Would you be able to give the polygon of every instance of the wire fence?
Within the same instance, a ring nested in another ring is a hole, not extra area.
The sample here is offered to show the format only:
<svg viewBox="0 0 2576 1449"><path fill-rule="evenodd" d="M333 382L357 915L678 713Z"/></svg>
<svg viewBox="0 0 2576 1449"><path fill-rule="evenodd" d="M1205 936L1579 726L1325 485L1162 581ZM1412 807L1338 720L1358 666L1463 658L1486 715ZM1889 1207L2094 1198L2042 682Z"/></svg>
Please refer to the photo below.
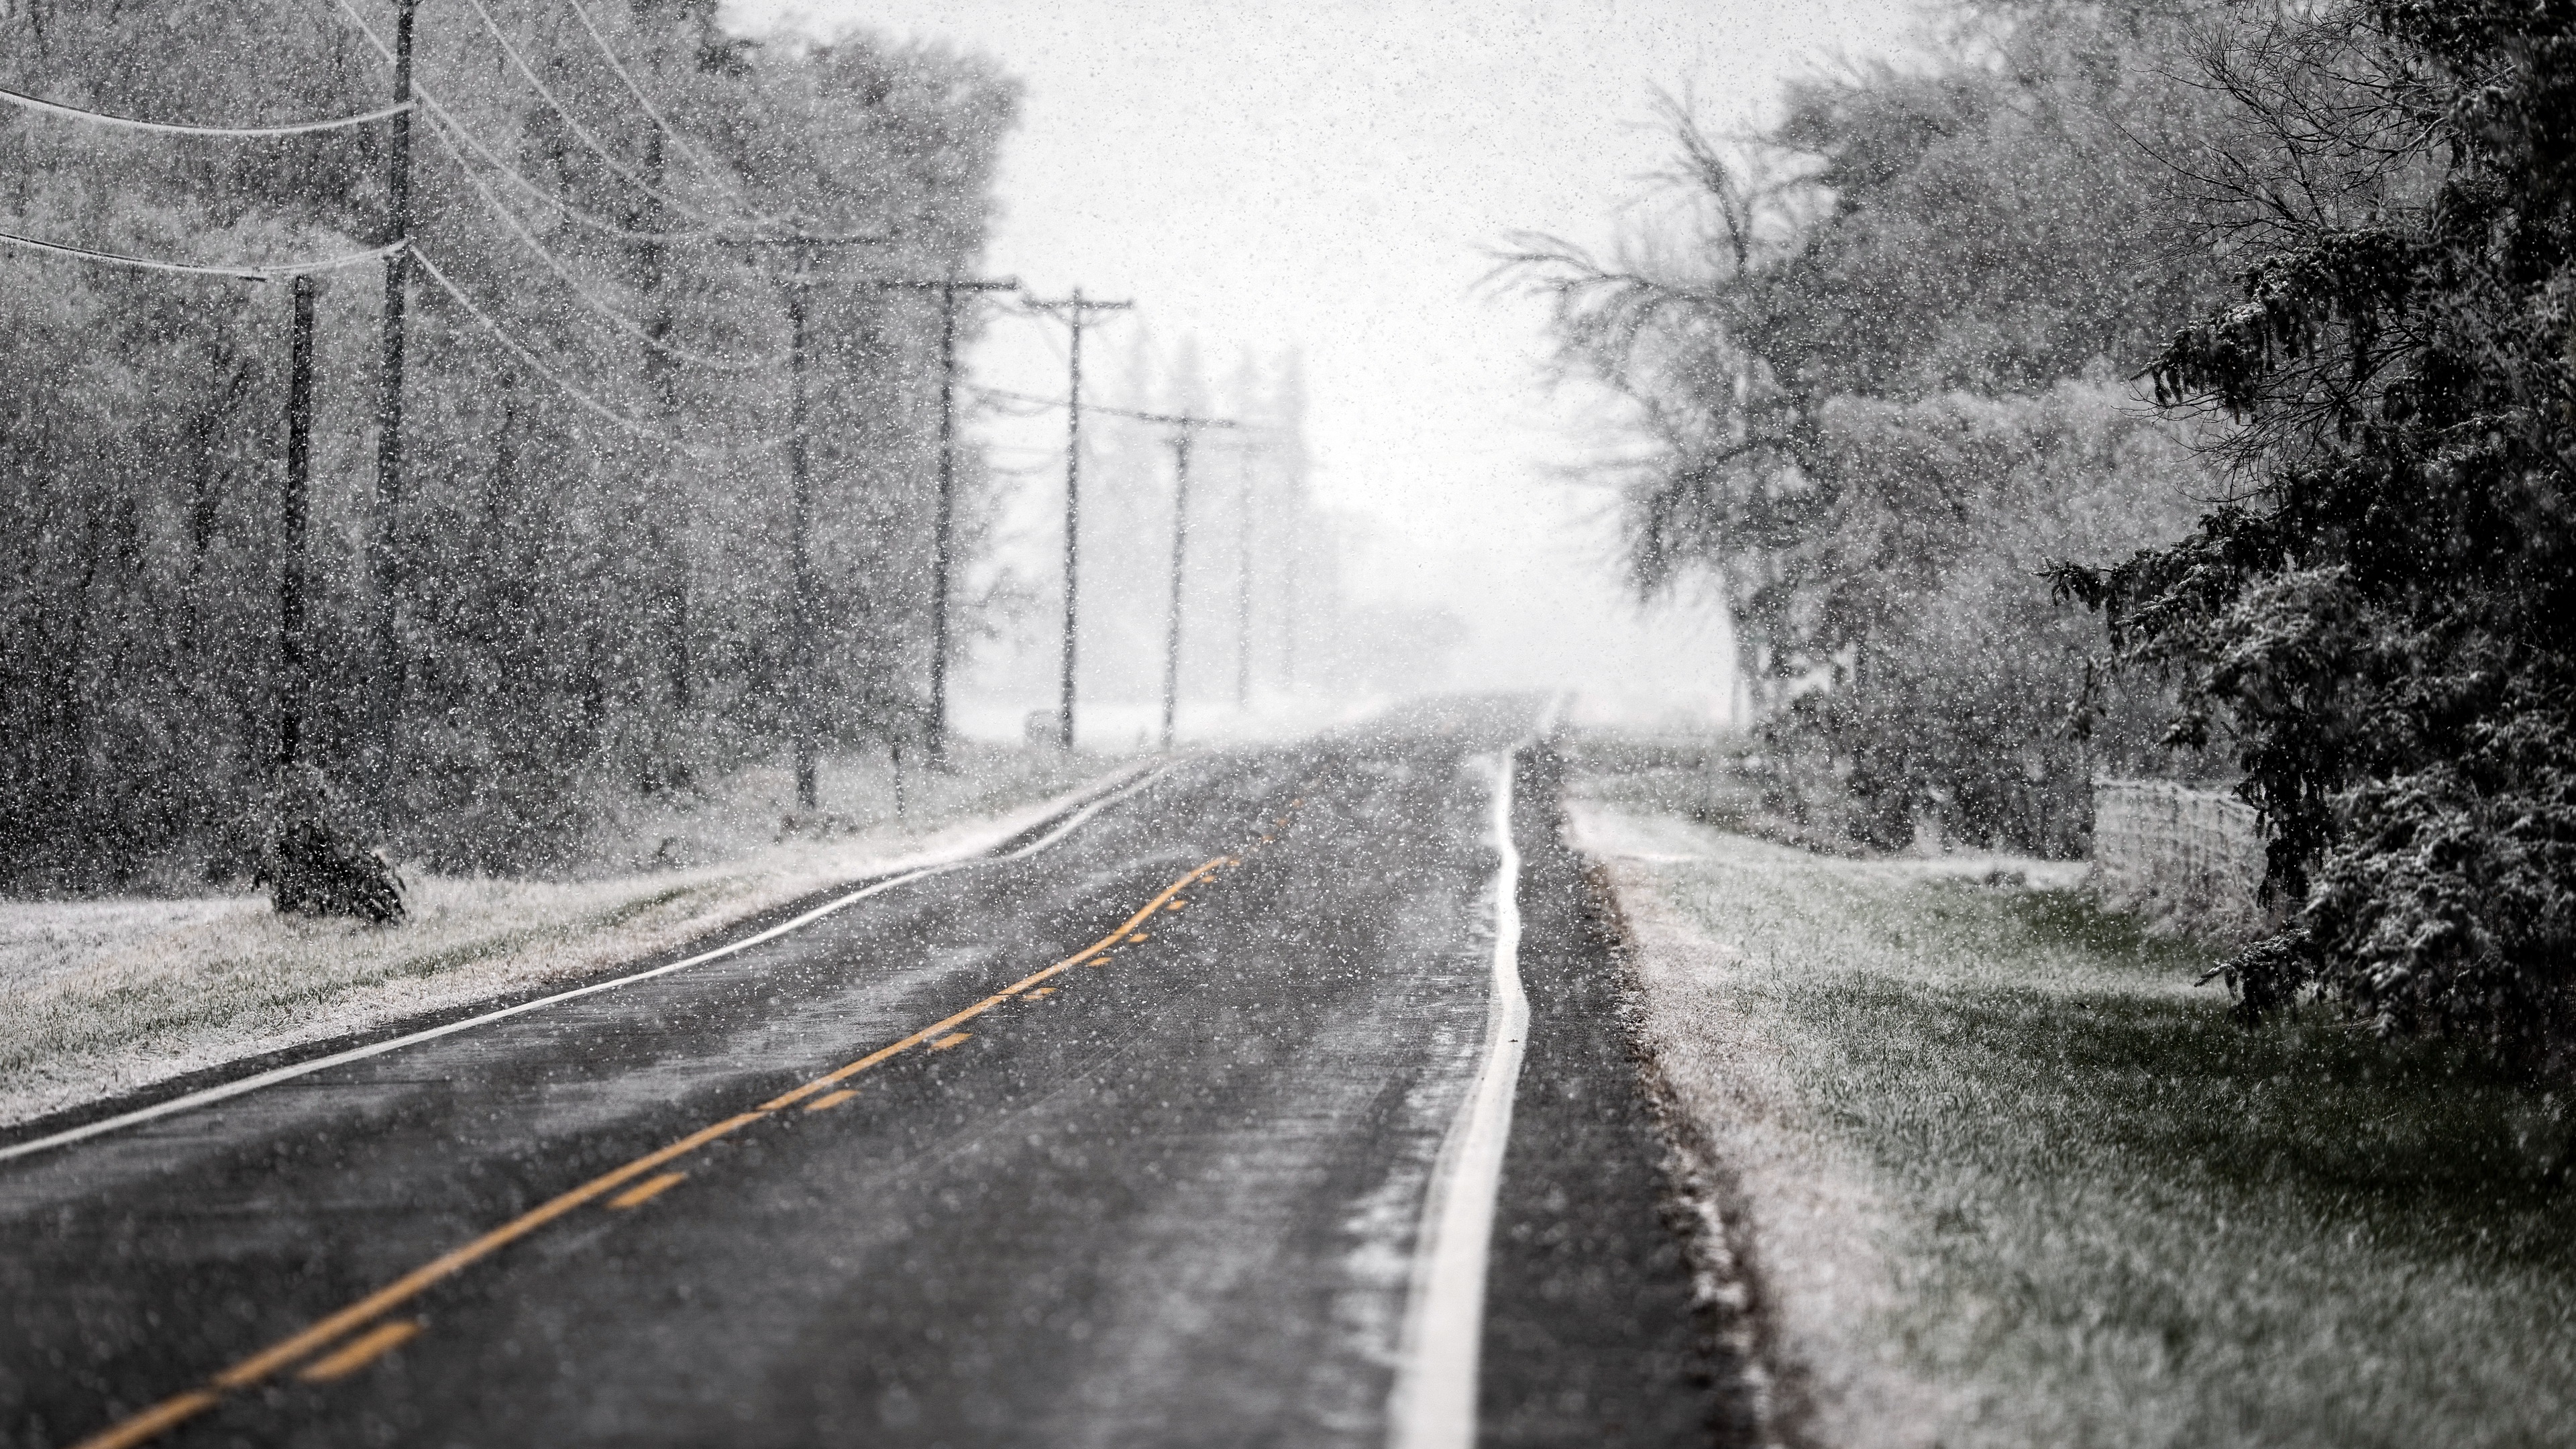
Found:
<svg viewBox="0 0 2576 1449"><path fill-rule="evenodd" d="M2265 869L2264 839L2258 812L2229 794L2192 788L2167 781L2097 777L2094 781L2094 871L2101 886L2113 899L2184 927L2230 934L2260 926L2265 916L2257 894Z"/></svg>

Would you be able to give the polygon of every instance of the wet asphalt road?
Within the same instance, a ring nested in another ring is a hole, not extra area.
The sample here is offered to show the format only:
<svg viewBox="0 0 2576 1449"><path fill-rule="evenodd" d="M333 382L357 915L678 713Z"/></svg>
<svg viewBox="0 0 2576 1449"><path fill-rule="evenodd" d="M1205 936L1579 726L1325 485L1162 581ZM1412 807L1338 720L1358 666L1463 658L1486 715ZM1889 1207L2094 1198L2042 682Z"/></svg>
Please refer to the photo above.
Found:
<svg viewBox="0 0 2576 1449"><path fill-rule="evenodd" d="M1418 1228L1435 1161L1480 1060L1493 956L1496 765L1537 713L1524 701L1436 709L1296 746L1187 758L1041 852L920 880L725 959L492 1023L0 1166L0 1443L51 1449L124 1425L132 1441L187 1445L1223 1445L1384 1443ZM1552 757L1525 750L1514 816L1531 1026L1489 1253L1478 1434L1486 1444L1710 1444L1740 1437L1726 1366L1707 1357L1672 1234L1609 957L1586 916L1576 863L1558 842ZM1170 901L1105 951L841 1081L806 1085L1092 947L1168 892ZM566 1207L564 1196L624 1167L624 1178ZM637 1170L628 1165L696 1136L703 1144ZM509 1240L439 1262L502 1227ZM167 1407L161 1433L130 1417Z"/></svg>

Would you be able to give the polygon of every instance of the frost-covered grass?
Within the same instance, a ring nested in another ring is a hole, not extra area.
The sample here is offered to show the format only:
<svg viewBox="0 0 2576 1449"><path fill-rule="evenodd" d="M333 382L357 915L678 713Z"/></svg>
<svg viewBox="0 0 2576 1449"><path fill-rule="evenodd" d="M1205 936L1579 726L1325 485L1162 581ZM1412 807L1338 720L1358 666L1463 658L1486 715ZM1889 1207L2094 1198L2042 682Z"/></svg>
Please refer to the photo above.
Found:
<svg viewBox="0 0 2576 1449"><path fill-rule="evenodd" d="M871 794L862 765L825 772L821 801L838 812L797 814L784 772L751 772L703 793L633 807L628 838L598 840L578 878L536 881L428 876L413 879L410 920L394 927L276 916L261 896L0 903L0 1125L251 1055L358 1031L413 1015L590 974L682 944L704 933L843 880L1000 839L1049 812L1052 799L1114 767L1100 757L985 749L962 752L955 774L909 780L904 818L894 818L891 793ZM675 857L695 862L679 868L647 868Z"/></svg>
<svg viewBox="0 0 2576 1449"><path fill-rule="evenodd" d="M2567 1103L2485 1072L2461 1052L2381 1043L2320 1019L2251 1032L2232 1024L2194 949L2097 909L2057 867L2025 866L2027 886L1985 884L1999 862L1836 861L1724 834L1681 819L1594 803L1578 809L1586 846L1607 863L1639 946L1649 1034L1678 1100L1736 1183L1795 1402L1804 1397L1812 1440L1831 1445L2530 1445L2567 1443L2576 1418L2576 1262Z"/></svg>
<svg viewBox="0 0 2576 1449"><path fill-rule="evenodd" d="M1579 733L1566 746L1571 763L1585 778L1592 799L1643 814L1673 815L1722 830L1837 855L1856 856L1873 853L1854 839L1846 819L1853 806L1847 792L1811 758L1768 752L1751 736L1682 731L1660 733L1605 729Z"/></svg>

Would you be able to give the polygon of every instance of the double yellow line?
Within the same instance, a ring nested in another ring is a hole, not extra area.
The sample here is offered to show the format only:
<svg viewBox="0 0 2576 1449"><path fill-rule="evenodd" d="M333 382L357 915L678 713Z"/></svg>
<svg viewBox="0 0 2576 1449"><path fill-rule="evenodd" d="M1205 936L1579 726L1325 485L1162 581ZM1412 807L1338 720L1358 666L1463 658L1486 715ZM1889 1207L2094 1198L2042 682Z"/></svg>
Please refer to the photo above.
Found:
<svg viewBox="0 0 2576 1449"><path fill-rule="evenodd" d="M122 1449L145 1442L220 1404L228 1395L258 1385L410 1301L438 1283L554 1221L679 1158L840 1083L926 1041L930 1041L1063 972L1095 960L1132 935L1182 891L1236 860L1223 855L1204 863L1172 882L1116 929L1085 950L1057 962L952 1015L761 1104L757 1109L723 1119L595 1178L426 1263L363 1298L219 1372L200 1387L178 1394L82 1440L74 1449Z"/></svg>

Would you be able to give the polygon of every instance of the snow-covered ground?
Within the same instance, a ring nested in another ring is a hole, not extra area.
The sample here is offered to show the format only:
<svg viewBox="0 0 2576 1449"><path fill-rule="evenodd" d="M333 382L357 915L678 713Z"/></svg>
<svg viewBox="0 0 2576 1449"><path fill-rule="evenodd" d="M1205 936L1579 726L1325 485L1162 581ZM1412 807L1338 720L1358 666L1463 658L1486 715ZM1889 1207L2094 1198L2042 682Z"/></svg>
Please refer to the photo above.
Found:
<svg viewBox="0 0 2576 1449"><path fill-rule="evenodd" d="M1765 1341L1747 1344L1775 1377L1766 1418L1797 1429L1790 1442L1929 1448L1972 1415L1972 1391L1919 1368L1890 1329L1908 1295L1903 1216L1889 1200L1884 1175L1820 1120L1807 1077L1824 1051L1790 1026L1771 998L1783 989L1826 996L1843 989L1855 962L1836 953L1842 942L1807 934L1779 902L1846 879L1853 916L1884 932L1911 926L1876 897L1908 880L1998 878L2064 889L2081 878L2082 864L1984 856L1848 862L1726 833L1671 815L1578 799L1569 803L1576 847L1605 868L1626 925L1641 990L1644 1032L1680 1123L1683 1162L1717 1199L1700 1205L1757 1267ZM1900 941L1883 968L1937 974L1959 966L1948 959L1909 958Z"/></svg>
<svg viewBox="0 0 2576 1449"><path fill-rule="evenodd" d="M1836 858L1729 834L1578 777L1578 843L1603 866L1626 919L1642 1033L1705 1224L1696 1260L1717 1305L1744 1291L1744 1344L1769 1374L1776 1441L1835 1449L2265 1446L2510 1445L2565 1442L2576 1412L2565 1233L2566 1126L2518 1079L2470 1071L2450 1044L2385 1042L2321 1012L2247 1029L2204 977L2217 949L2153 931L2075 887L2082 865L1981 857Z"/></svg>
<svg viewBox="0 0 2576 1449"><path fill-rule="evenodd" d="M1382 712L1390 701L1382 697L1331 698L1319 695L1256 691L1248 705L1184 698L1175 710L1175 740L1180 746L1252 743L1298 738L1365 719ZM1077 743L1085 750L1143 751L1160 745L1161 711L1159 701L1084 701L1077 710ZM1013 744L1055 740L1055 708L970 699L957 704L952 717L959 734L981 741Z"/></svg>
<svg viewBox="0 0 2576 1449"><path fill-rule="evenodd" d="M357 1032L414 1015L587 975L655 953L840 881L988 848L1132 766L1097 758L984 751L965 757L955 775L910 775L902 820L855 763L825 774L821 814L784 813L770 797L783 782L750 776L690 810L672 804L637 808L624 849L603 842L589 877L554 881L426 876L413 880L410 920L394 927L277 916L257 894L166 900L0 902L0 1126L249 1056ZM613 869L619 860L694 859L675 869Z"/></svg>

